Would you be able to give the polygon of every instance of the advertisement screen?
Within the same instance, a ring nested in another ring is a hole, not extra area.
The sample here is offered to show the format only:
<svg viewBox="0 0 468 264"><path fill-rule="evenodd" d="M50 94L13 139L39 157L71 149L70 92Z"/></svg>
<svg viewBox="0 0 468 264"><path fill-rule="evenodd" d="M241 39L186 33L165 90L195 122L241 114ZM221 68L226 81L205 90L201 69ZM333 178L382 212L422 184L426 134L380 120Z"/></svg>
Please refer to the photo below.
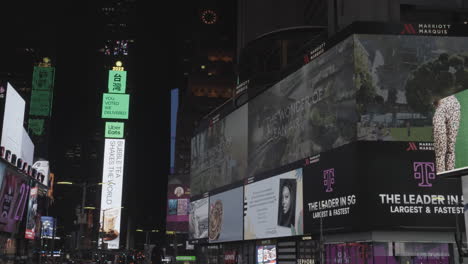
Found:
<svg viewBox="0 0 468 264"><path fill-rule="evenodd" d="M360 118L358 125L358 138L362 140L405 141L428 142L433 140L432 125L434 111L439 112L444 108L436 110L436 101L465 89L468 85L467 81L468 67L466 49L468 42L468 38L462 37L396 36L392 35L355 35L355 67L356 75L355 84L358 91L356 99ZM450 98L442 101L451 101Z"/></svg>
<svg viewBox="0 0 468 264"><path fill-rule="evenodd" d="M320 154L304 168L304 186L308 186L304 192L304 203L305 211L304 220L306 233L317 234L322 230L326 232L338 232L367 230L412 229L429 228L443 230L455 228L455 216L463 213L463 209L460 183L459 179L447 179L437 176L435 169L435 158L431 142L421 142L417 144L410 142L382 141L361 141L343 146L337 149Z"/></svg>
<svg viewBox="0 0 468 264"><path fill-rule="evenodd" d="M257 259L256 263L259 264L276 264L277 258L276 246L274 245L266 245L264 246L257 246Z"/></svg>
<svg viewBox="0 0 468 264"><path fill-rule="evenodd" d="M1 141L1 145L5 147L6 150L10 150L12 154L16 154L18 158L21 158L22 147L23 131L23 127L25 108L25 101L12 86L8 82L3 122L3 127Z"/></svg>
<svg viewBox="0 0 468 264"><path fill-rule="evenodd" d="M435 112L433 118L433 128L434 148L436 159L436 169L438 174L451 171L458 169L468 168L468 89L436 101L435 106Z"/></svg>
<svg viewBox="0 0 468 264"><path fill-rule="evenodd" d="M5 175L3 181L2 187L0 191L0 231L7 232L11 233L16 231L17 225L22 218L25 210L25 206L27 202L29 194L30 187L26 178L24 178L15 171L11 169L7 168L5 171Z"/></svg>
<svg viewBox="0 0 468 264"><path fill-rule="evenodd" d="M53 217L47 216L42 216L41 219L41 238L53 239L53 238L55 235L55 220Z"/></svg>
<svg viewBox="0 0 468 264"><path fill-rule="evenodd" d="M125 139L105 139L104 159L103 170L101 204L100 226L101 230L104 234L100 243L106 243L109 250L110 249L119 249L120 234L121 212L122 194L124 166L125 143Z"/></svg>
<svg viewBox="0 0 468 264"><path fill-rule="evenodd" d="M197 195L242 179L246 176L247 162L247 122L248 106L244 105L228 115L227 117L221 119L208 128L192 138L191 147L191 189L192 195Z"/></svg>
<svg viewBox="0 0 468 264"><path fill-rule="evenodd" d="M189 213L190 195L190 189L186 185L176 184L168 184L168 201L167 208L168 208L166 220L166 230L170 231L187 232L188 230Z"/></svg>
<svg viewBox="0 0 468 264"><path fill-rule="evenodd" d="M322 153L316 156L305 165L304 170L304 207L305 211L304 215L305 229L305 233L318 233L321 229L326 231L335 230L339 230L343 231L346 228L353 228L357 229L361 223L359 217L361 216L360 207L366 201L360 197L361 185L366 181L362 180L365 176L364 171L361 179L358 176L358 159L356 154L358 150L355 142L342 147Z"/></svg>
<svg viewBox="0 0 468 264"><path fill-rule="evenodd" d="M245 186L244 201L244 239L256 239L287 236L303 235L303 181L302 168L295 170L249 184Z"/></svg>
<svg viewBox="0 0 468 264"><path fill-rule="evenodd" d="M38 213L38 187L33 187L35 188L31 188L28 204L27 218L26 227L25 238L28 239L35 239L36 235L36 234L39 230L40 226L39 227L40 222L38 221L40 217Z"/></svg>
<svg viewBox="0 0 468 264"><path fill-rule="evenodd" d="M23 127L22 136L22 147L20 155L21 159L22 157L23 162L27 162L29 166L33 164L34 154L35 147L30 137L25 129Z"/></svg>
<svg viewBox="0 0 468 264"><path fill-rule="evenodd" d="M210 201L209 210L209 242L219 242L241 240L243 239L243 187L240 187L218 194L210 196L209 201Z"/></svg>
<svg viewBox="0 0 468 264"><path fill-rule="evenodd" d="M101 118L118 119L128 119L129 111L129 106L130 96L127 94L116 94L104 93L103 96L102 111Z"/></svg>
<svg viewBox="0 0 468 264"><path fill-rule="evenodd" d="M355 98L356 91L352 85L354 76L353 65L353 43L352 38L348 38L262 93L249 102L248 117L248 173L249 177L302 159L355 140L357 116Z"/></svg>
<svg viewBox="0 0 468 264"><path fill-rule="evenodd" d="M208 221L209 201L209 197L190 202L189 217L189 239L203 239L208 238Z"/></svg>
<svg viewBox="0 0 468 264"><path fill-rule="evenodd" d="M412 142L361 142L360 153L362 157L360 174L367 173L367 189L369 205L367 214L372 215L370 223L378 228L398 228L402 227L409 228L413 227L418 228L424 227L433 228L455 228L456 215L463 214L462 193L460 179L447 179L437 175L436 170L434 152L431 147L432 143L416 145L416 149L410 147Z"/></svg>

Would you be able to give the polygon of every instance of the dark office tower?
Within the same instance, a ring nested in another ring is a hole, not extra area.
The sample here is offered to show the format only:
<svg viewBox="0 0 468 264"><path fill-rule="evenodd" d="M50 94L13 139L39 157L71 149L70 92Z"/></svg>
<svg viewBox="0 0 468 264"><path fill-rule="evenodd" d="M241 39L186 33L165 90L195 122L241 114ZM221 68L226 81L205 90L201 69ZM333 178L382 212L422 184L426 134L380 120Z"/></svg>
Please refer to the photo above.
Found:
<svg viewBox="0 0 468 264"><path fill-rule="evenodd" d="M178 70L176 78L178 82L174 88L180 88L180 99L177 129L175 165L175 174L181 176L183 182L187 182L190 168L190 140L198 121L232 96L236 83L235 65L236 43L236 28L235 24L236 18L236 1L227 1L215 3L208 1L196 1L196 3L188 4L198 8L189 8L185 9L187 13L180 16L186 18L181 25L181 30L177 55Z"/></svg>
<svg viewBox="0 0 468 264"><path fill-rule="evenodd" d="M67 25L67 31L61 32L57 44L58 48L55 92L53 137L55 142L54 147L57 180L78 183L88 182L84 205L98 209L90 211L92 221L84 231L84 238L77 247L76 240L69 243L73 248L89 249L98 247L92 241L98 241L100 195L101 185L92 185L102 181L105 128L105 122L101 118L103 93L107 92L109 72L120 60L127 73L126 92L132 98L136 88L135 82L136 76L133 47L135 42L134 23L136 14L135 1L115 0L111 1L91 1L75 6L61 5L60 20ZM81 207L81 188L62 186L57 189L57 201L54 206L56 212L60 212L59 225L64 227L64 232L77 231L78 227L73 221L79 219L70 208L70 204ZM133 114L131 110L124 132L125 131L126 146L124 174L129 175L134 168L135 145L134 138ZM120 244L125 246L127 214L124 209L122 219ZM129 197L124 196L121 203L124 208L129 208L126 203ZM132 181L124 183L129 189L132 185Z"/></svg>

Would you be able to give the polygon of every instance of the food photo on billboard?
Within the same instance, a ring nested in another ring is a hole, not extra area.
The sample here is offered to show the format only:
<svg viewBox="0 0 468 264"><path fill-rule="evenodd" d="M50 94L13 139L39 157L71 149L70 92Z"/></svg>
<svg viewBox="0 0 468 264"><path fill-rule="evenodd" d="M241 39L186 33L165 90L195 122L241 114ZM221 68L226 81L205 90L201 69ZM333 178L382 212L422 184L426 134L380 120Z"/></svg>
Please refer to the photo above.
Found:
<svg viewBox="0 0 468 264"><path fill-rule="evenodd" d="M243 239L243 234L242 230L243 226L243 186L239 187L236 187L227 191L224 190L219 193L214 194L210 193L209 202L209 242L213 243L231 241L238 241Z"/></svg>

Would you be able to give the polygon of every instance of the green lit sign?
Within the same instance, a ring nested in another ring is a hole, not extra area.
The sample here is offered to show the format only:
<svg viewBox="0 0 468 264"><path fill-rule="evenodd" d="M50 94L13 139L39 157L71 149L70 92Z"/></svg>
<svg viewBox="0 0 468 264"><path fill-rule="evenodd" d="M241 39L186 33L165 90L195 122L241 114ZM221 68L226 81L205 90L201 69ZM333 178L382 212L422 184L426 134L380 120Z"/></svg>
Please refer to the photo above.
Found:
<svg viewBox="0 0 468 264"><path fill-rule="evenodd" d="M128 119L129 101L129 94L114 94L104 93L103 96L102 113L101 118L117 119Z"/></svg>
<svg viewBox="0 0 468 264"><path fill-rule="evenodd" d="M126 89L126 84L127 72L125 71L116 71L111 70L109 71L108 86L108 92L111 93L125 93Z"/></svg>
<svg viewBox="0 0 468 264"><path fill-rule="evenodd" d="M124 134L124 123L122 122L106 122L105 127L105 138L123 138Z"/></svg>
<svg viewBox="0 0 468 264"><path fill-rule="evenodd" d="M50 116L51 108L51 102L52 100L51 95L51 91L49 90L32 90L31 97L30 108L30 112L29 110L30 115L40 116L44 116L45 117Z"/></svg>
<svg viewBox="0 0 468 264"><path fill-rule="evenodd" d="M176 256L176 261L196 261L196 256Z"/></svg>
<svg viewBox="0 0 468 264"><path fill-rule="evenodd" d="M38 136L42 136L44 133L44 119L34 119L30 118L28 122L28 127L32 134Z"/></svg>
<svg viewBox="0 0 468 264"><path fill-rule="evenodd" d="M36 66L33 71L32 88L33 92L35 90L45 90L49 91L52 90L54 79L55 68L53 67L40 67Z"/></svg>

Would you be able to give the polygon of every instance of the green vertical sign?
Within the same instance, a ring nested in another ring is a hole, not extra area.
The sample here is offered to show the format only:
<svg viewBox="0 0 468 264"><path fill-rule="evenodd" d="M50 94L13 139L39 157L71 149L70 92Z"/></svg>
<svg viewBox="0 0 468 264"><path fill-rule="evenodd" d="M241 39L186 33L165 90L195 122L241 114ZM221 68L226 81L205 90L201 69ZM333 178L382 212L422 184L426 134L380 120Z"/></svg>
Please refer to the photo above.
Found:
<svg viewBox="0 0 468 264"><path fill-rule="evenodd" d="M51 96L51 92L46 90L35 90L37 91L32 91L31 97L30 110L30 115L41 116L47 117L50 116L51 110L51 103L52 99Z"/></svg>
<svg viewBox="0 0 468 264"><path fill-rule="evenodd" d="M28 122L28 126L33 135L37 136L41 136L44 135L45 120L43 119L36 119L30 118Z"/></svg>
<svg viewBox="0 0 468 264"><path fill-rule="evenodd" d="M116 94L104 93L103 96L102 113L101 118L117 119L128 119L129 101L129 94Z"/></svg>
<svg viewBox="0 0 468 264"><path fill-rule="evenodd" d="M116 71L110 70L109 72L108 87L108 92L111 93L120 93L122 94L126 92L126 84L127 72L125 71Z"/></svg>
<svg viewBox="0 0 468 264"><path fill-rule="evenodd" d="M106 122L105 127L105 138L123 138L124 136L124 123L122 122Z"/></svg>
<svg viewBox="0 0 468 264"><path fill-rule="evenodd" d="M33 71L32 90L44 90L51 91L53 86L54 79L55 69L54 67L42 67L36 66Z"/></svg>
<svg viewBox="0 0 468 264"><path fill-rule="evenodd" d="M54 76L55 72L55 68L51 67L41 67L35 66L33 72L31 98L29 114L35 116L50 117L52 105L53 91Z"/></svg>

